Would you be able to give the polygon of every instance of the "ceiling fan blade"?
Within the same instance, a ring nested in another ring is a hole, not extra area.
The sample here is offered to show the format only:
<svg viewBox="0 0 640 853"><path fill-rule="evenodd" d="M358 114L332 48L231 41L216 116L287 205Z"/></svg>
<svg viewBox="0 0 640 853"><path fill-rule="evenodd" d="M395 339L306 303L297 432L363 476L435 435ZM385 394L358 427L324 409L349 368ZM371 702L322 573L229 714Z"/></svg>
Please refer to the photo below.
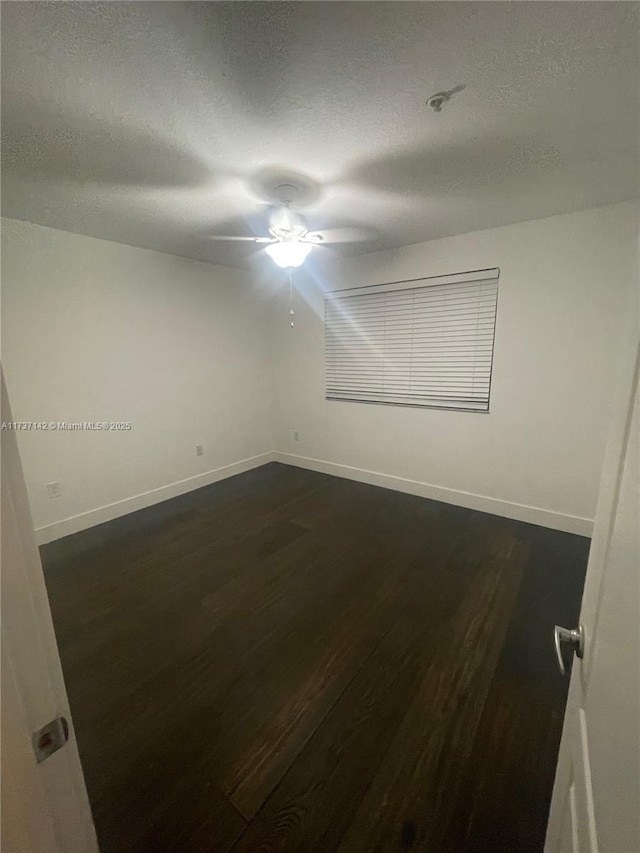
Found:
<svg viewBox="0 0 640 853"><path fill-rule="evenodd" d="M307 241L318 244L332 243L373 241L379 236L377 231L373 229L350 227L343 228L327 229L319 231L310 232L303 238Z"/></svg>
<svg viewBox="0 0 640 853"><path fill-rule="evenodd" d="M254 243L271 243L275 242L275 239L270 237L255 237L241 236L219 235L207 235L207 239L215 241L253 242Z"/></svg>

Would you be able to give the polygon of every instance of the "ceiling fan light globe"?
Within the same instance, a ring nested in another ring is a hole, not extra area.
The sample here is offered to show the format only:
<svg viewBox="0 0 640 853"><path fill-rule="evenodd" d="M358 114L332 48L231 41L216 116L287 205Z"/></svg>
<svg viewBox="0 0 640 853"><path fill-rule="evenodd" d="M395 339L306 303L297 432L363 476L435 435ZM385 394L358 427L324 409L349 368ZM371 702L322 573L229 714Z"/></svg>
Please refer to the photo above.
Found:
<svg viewBox="0 0 640 853"><path fill-rule="evenodd" d="M278 266L282 268L294 268L302 265L312 248L310 243L290 242L280 242L274 243L266 247L265 251Z"/></svg>

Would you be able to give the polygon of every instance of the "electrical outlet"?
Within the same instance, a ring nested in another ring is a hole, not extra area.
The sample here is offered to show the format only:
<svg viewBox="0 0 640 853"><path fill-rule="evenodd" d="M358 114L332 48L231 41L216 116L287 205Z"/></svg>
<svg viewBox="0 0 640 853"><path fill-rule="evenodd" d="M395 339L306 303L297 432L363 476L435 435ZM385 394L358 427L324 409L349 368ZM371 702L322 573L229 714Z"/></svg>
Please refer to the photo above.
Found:
<svg viewBox="0 0 640 853"><path fill-rule="evenodd" d="M297 430L293 430L293 440L297 442L300 440L300 434L299 430L295 429Z"/></svg>
<svg viewBox="0 0 640 853"><path fill-rule="evenodd" d="M203 456L204 452L203 445L196 445L195 447L197 457L198 456Z"/></svg>
<svg viewBox="0 0 640 853"><path fill-rule="evenodd" d="M52 482L46 484L47 492L49 498L53 498L60 497L62 493L61 490L61 486L60 482Z"/></svg>

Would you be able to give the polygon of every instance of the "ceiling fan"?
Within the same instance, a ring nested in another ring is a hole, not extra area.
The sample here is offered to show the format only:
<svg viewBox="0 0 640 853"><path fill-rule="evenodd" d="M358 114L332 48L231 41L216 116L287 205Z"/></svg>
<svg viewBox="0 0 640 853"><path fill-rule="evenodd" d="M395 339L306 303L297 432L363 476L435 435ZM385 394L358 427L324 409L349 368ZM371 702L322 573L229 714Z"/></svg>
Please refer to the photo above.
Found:
<svg viewBox="0 0 640 853"><path fill-rule="evenodd" d="M275 197L281 205L273 210L269 219L268 230L270 236L250 236L212 235L208 239L220 241L252 242L258 244L265 244L265 250L275 263L282 268L298 267L302 264L313 247L323 244L370 240L373 236L372 232L365 229L351 228L343 228L320 231L310 231L303 216L291 209L291 205L298 197L298 188L292 184L280 184L275 189Z"/></svg>

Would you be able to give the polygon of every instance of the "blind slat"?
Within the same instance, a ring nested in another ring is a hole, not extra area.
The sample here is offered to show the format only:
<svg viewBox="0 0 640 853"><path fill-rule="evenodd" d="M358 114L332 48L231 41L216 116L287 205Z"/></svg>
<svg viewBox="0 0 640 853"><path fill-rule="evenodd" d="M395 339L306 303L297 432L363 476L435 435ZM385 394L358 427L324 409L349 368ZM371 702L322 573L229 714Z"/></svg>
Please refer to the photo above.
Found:
<svg viewBox="0 0 640 853"><path fill-rule="evenodd" d="M407 308L411 307L411 316L449 317L464 316L472 309L474 318L478 312L492 310L495 300L480 302L473 300L466 304L458 304L452 305L444 303L436 306L410 304L406 306L390 306L385 312L384 307L362 311L355 311L348 314L341 312L326 315L336 323L352 323L358 321L369 320L373 322L378 319L383 320L396 316L406 316Z"/></svg>

